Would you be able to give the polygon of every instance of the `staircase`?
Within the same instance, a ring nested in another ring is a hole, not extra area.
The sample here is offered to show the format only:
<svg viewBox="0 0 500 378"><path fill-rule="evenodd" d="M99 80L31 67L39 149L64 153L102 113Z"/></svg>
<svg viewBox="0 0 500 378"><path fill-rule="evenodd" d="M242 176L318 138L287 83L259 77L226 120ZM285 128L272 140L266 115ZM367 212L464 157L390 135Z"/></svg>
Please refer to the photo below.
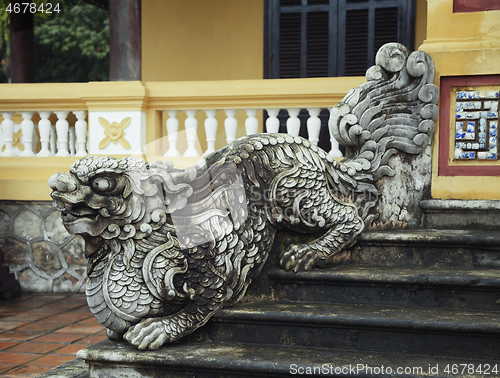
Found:
<svg viewBox="0 0 500 378"><path fill-rule="evenodd" d="M295 274L280 270L277 265L278 250L297 240L298 236L279 233L269 263L242 303L219 311L208 324L180 342L152 352L138 352L123 342L105 341L78 353L90 365L91 377L257 377L320 376L401 377L500 376L500 233L492 231L434 230L371 232L362 234L357 244L339 256L338 265L332 268Z"/></svg>

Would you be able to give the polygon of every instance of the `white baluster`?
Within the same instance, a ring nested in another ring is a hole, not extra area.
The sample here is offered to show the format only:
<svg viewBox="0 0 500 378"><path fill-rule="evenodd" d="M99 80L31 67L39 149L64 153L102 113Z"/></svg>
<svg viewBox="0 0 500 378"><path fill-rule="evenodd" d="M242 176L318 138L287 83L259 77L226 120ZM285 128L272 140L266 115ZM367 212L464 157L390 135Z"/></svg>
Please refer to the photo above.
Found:
<svg viewBox="0 0 500 378"><path fill-rule="evenodd" d="M57 137L56 134L56 129L55 125L51 125L50 134L50 151L52 156L56 154L56 149L57 151L56 144Z"/></svg>
<svg viewBox="0 0 500 378"><path fill-rule="evenodd" d="M65 157L69 156L68 145L69 122L66 119L69 112L67 111L57 111L55 113L58 119L56 123L57 143L57 151L56 156L61 157Z"/></svg>
<svg viewBox="0 0 500 378"><path fill-rule="evenodd" d="M237 125L237 121L235 117L236 111L238 110L234 109L226 109L225 112L227 117L224 122L226 137L227 144L231 143L232 142L236 139Z"/></svg>
<svg viewBox="0 0 500 378"><path fill-rule="evenodd" d="M87 123L85 119L86 117L86 111L73 111L77 119L75 123L76 143L76 151L75 156L86 156L87 154L86 148L87 138Z"/></svg>
<svg viewBox="0 0 500 378"><path fill-rule="evenodd" d="M266 121L266 129L267 133L277 133L279 132L280 122L278 118L277 118L279 111L279 109L267 109L268 114L268 118Z"/></svg>
<svg viewBox="0 0 500 378"><path fill-rule="evenodd" d="M181 155L179 151L176 148L177 141L178 137L179 122L177 118L178 110L170 110L166 112L168 113L169 117L166 121L167 134L168 134L169 149L167 151L163 156L170 157L176 157Z"/></svg>
<svg viewBox="0 0 500 378"><path fill-rule="evenodd" d="M215 151L216 136L218 125L217 119L215 117L217 110L213 109L208 110L204 110L207 115L207 119L205 121L205 128L207 145L207 149L204 154L205 156Z"/></svg>
<svg viewBox="0 0 500 378"><path fill-rule="evenodd" d="M196 146L198 122L195 116L197 112L196 110L186 110L187 118L185 122L185 127L188 147L186 151L183 156L186 157L195 157L199 156L199 154L195 147Z"/></svg>
<svg viewBox="0 0 500 378"><path fill-rule="evenodd" d="M309 141L315 145L317 145L319 141L319 137L321 128L321 121L319 118L320 108L308 108L308 111L310 116L308 120L307 121L307 125L308 137Z"/></svg>
<svg viewBox="0 0 500 378"><path fill-rule="evenodd" d="M300 121L298 118L298 114L299 116L300 109L294 108L290 108L292 109L287 109L289 114L289 117L286 122L287 132L289 134L294 136L298 136L300 131Z"/></svg>
<svg viewBox="0 0 500 378"><path fill-rule="evenodd" d="M248 117L245 121L246 136L247 135L257 134L258 130L258 121L256 117L257 111L257 109L246 109L246 112Z"/></svg>
<svg viewBox="0 0 500 378"><path fill-rule="evenodd" d="M14 127L14 123L11 118L15 112L1 112L4 119L2 123L3 133L5 146L5 150L2 156L9 157L15 156L14 150L12 146L13 141Z"/></svg>
<svg viewBox="0 0 500 378"><path fill-rule="evenodd" d="M24 146L24 150L19 156L25 156L27 157L35 155L33 151L33 140L34 124L31 119L33 116L34 112L26 111L28 112L21 112L21 117L22 115L23 120L21 124L22 134L22 143Z"/></svg>
<svg viewBox="0 0 500 378"><path fill-rule="evenodd" d="M69 151L71 156L75 156L76 151L75 147L76 143L76 137L75 128L73 127L69 127Z"/></svg>
<svg viewBox="0 0 500 378"><path fill-rule="evenodd" d="M49 111L40 111L39 114L41 119L38 124L40 135L41 149L36 156L41 157L46 157L51 155L49 148L50 135L51 131L51 123L49 119L51 112Z"/></svg>
<svg viewBox="0 0 500 378"><path fill-rule="evenodd" d="M339 144L337 140L335 139L331 133L330 132L331 149L329 153L330 156L334 158L339 158L343 157L343 155L339 148Z"/></svg>

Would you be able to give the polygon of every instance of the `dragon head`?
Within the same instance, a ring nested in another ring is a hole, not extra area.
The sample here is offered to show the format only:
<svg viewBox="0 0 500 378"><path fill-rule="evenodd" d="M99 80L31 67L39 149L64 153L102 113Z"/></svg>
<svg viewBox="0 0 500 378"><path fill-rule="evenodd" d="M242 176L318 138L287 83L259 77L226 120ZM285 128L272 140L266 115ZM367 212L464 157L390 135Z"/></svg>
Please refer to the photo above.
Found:
<svg viewBox="0 0 500 378"><path fill-rule="evenodd" d="M61 210L63 224L69 233L83 236L86 243L86 257L89 258L105 245L113 250L125 250L130 256L135 249L135 240L144 238L164 225L171 213L186 206L188 198L192 195L193 189L188 183L196 178L196 169L176 170L171 162L150 164L139 159L130 157L121 159L89 156L76 161L70 168L70 173L64 172L54 174L48 181L52 190L53 206Z"/></svg>

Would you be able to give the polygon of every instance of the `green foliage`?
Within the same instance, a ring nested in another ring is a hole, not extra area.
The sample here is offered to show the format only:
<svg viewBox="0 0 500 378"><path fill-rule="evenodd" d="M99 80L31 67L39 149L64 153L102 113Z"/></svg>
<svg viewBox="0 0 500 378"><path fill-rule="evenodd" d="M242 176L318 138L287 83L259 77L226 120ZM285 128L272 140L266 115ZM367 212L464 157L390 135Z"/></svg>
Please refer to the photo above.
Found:
<svg viewBox="0 0 500 378"><path fill-rule="evenodd" d="M37 12L34 15L34 30L35 82L79 82L109 80L109 16L107 11L86 3L80 0L33 0L37 4ZM10 36L9 27L10 21L9 14L6 10L11 0L0 0L0 82L7 82L7 76L4 69L8 66L10 55ZM47 9L46 3L51 3L53 10L58 3L60 12L53 12L49 14L38 11L38 9Z"/></svg>
<svg viewBox="0 0 500 378"><path fill-rule="evenodd" d="M89 4L80 4L74 6L71 10L53 18L36 26L34 31L35 39L35 82L79 82L109 80L109 23L108 12Z"/></svg>
<svg viewBox="0 0 500 378"><path fill-rule="evenodd" d="M12 0L0 0L0 48L6 48L6 52L10 57L10 35L9 31L10 19L10 14L7 10ZM25 0L25 2L30 2L35 3L37 12L34 13L34 23L35 25L50 17L48 13L39 12L38 9L46 9L46 4L52 0Z"/></svg>

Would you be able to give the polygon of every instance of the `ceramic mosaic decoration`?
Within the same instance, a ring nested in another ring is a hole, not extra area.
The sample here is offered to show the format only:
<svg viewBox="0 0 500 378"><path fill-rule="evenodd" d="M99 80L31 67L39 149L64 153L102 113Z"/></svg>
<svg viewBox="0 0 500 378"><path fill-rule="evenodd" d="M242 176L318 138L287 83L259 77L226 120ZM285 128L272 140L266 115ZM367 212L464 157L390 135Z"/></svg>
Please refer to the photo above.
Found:
<svg viewBox="0 0 500 378"><path fill-rule="evenodd" d="M456 95L455 132L455 159L462 160L472 160L476 159L483 160L498 160L498 137L499 115L498 111L499 103L499 88L494 89L485 91L458 91Z"/></svg>

